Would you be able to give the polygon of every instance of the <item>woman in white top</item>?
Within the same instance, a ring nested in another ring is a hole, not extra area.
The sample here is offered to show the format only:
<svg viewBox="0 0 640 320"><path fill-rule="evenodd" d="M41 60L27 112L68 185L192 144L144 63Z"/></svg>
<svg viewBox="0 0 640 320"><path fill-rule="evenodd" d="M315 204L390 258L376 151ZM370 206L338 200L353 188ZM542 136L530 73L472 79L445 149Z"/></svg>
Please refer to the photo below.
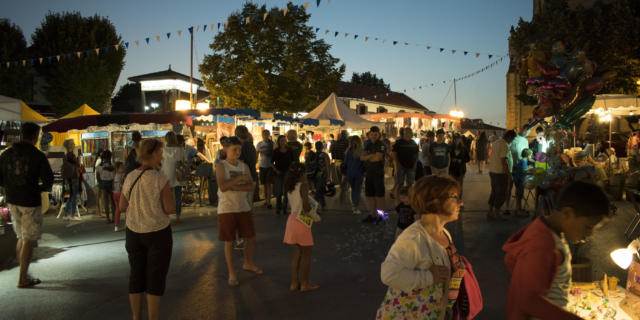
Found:
<svg viewBox="0 0 640 320"><path fill-rule="evenodd" d="M165 136L165 140L168 145L164 148L162 161L161 170L169 181L169 184L175 196L176 218L176 223L180 223L181 210L182 200L181 202L182 194L182 187L185 186L185 181L179 181L176 176L176 168L178 161L182 161L186 163L186 154L185 149L178 144L178 140L176 134L170 130Z"/></svg>
<svg viewBox="0 0 640 320"><path fill-rule="evenodd" d="M217 216L219 227L219 240L225 243L224 252L229 274L228 284L235 287L239 284L236 276L233 259L233 243L236 238L236 233L245 240L243 270L252 272L256 274L263 274L262 270L255 266L253 259L255 240L255 233L251 211L251 205L248 200L248 193L253 191L254 187L248 166L239 159L241 152L241 142L236 136L225 139L221 139L226 156L225 160L220 160L216 165L216 178L218 185L218 207Z"/></svg>
<svg viewBox="0 0 640 320"><path fill-rule="evenodd" d="M161 298L164 293L172 251L172 238L169 215L175 213L174 197L171 191L167 177L158 169L163 157L163 143L155 139L143 140L138 150L137 161L142 165L126 176L122 189L122 195L120 199L120 209L127 212L126 217L126 245L130 266L129 297L134 319L141 319L142 313L142 296L146 291L149 319L158 319L160 307Z"/></svg>
<svg viewBox="0 0 640 320"><path fill-rule="evenodd" d="M460 192L458 183L449 176L427 176L416 182L410 190L410 199L412 208L421 218L403 231L392 246L381 268L381 278L383 283L389 287L382 304L378 310L376 319L402 319L414 315L416 306L419 319L445 319L450 314L452 302L457 299L458 289L451 279L457 280L457 287L460 282L460 261L450 236L444 228L445 223L457 220L462 202L459 197ZM407 303L393 303L398 299L406 299ZM408 309L407 305L414 306Z"/></svg>

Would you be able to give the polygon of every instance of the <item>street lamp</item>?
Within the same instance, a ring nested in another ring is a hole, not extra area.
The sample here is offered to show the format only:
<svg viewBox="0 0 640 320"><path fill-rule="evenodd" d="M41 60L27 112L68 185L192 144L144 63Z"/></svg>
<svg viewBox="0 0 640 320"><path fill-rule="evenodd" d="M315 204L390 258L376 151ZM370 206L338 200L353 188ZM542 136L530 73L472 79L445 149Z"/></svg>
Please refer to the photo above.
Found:
<svg viewBox="0 0 640 320"><path fill-rule="evenodd" d="M460 110L457 109L457 96L456 83L456 79L454 79L454 109L449 112L449 115L453 117L459 118L463 118L464 117L464 113Z"/></svg>

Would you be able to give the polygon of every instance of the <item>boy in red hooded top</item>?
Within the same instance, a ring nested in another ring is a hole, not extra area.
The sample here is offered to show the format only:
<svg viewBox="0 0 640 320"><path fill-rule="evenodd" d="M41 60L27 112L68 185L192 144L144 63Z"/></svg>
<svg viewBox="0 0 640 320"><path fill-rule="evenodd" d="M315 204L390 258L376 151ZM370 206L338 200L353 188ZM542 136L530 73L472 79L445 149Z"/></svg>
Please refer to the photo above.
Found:
<svg viewBox="0 0 640 320"><path fill-rule="evenodd" d="M538 218L512 236L502 248L506 252L505 263L512 275L507 297L506 310L507 319L511 320L545 319L582 319L566 310L571 282L571 256L567 241L575 243L583 242L606 217L609 212L609 201L600 187L590 183L576 181L569 184L560 193L550 216Z"/></svg>

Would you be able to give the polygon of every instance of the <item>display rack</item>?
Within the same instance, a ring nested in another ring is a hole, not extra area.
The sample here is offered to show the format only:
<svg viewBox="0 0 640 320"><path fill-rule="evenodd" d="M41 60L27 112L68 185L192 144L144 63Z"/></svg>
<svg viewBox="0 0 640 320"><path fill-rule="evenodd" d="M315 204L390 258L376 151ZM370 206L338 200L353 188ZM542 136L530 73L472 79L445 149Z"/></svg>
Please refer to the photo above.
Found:
<svg viewBox="0 0 640 320"><path fill-rule="evenodd" d="M132 133L123 131L116 131L111 133L111 141L112 161L113 163L120 162L124 163L125 159L124 158L124 154L127 143L129 141L132 139Z"/></svg>
<svg viewBox="0 0 640 320"><path fill-rule="evenodd" d="M85 168L87 172L93 172L93 168L96 160L97 160L97 152L101 150L105 150L109 149L109 133L105 131L101 132L96 132L82 133L81 137L82 143L82 163Z"/></svg>

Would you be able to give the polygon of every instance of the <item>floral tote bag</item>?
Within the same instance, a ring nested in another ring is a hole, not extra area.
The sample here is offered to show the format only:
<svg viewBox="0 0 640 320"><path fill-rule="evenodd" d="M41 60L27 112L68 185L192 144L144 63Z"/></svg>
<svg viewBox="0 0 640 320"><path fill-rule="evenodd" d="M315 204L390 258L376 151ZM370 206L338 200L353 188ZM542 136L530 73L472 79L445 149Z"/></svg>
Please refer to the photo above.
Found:
<svg viewBox="0 0 640 320"><path fill-rule="evenodd" d="M382 303L377 312L376 320L386 320L425 319L442 319L445 308L443 299L444 291L444 284L435 284L437 285L417 290L414 290L410 293L395 289L389 287Z"/></svg>

